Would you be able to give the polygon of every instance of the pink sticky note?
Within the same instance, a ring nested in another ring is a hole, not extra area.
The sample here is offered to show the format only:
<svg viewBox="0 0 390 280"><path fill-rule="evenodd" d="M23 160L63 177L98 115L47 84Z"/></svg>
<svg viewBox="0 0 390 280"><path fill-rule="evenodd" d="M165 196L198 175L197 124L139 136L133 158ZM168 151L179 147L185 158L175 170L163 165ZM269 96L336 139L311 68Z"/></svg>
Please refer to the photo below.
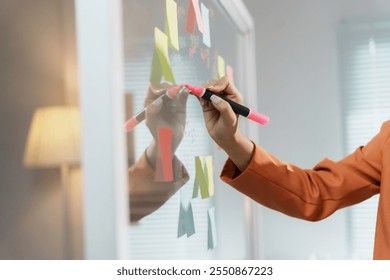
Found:
<svg viewBox="0 0 390 280"><path fill-rule="evenodd" d="M196 20L198 27L199 30L202 34L204 31L204 27L200 9L199 4L199 0L190 0L189 3L187 14L187 19L186 30L189 34L194 32L195 22Z"/></svg>
<svg viewBox="0 0 390 280"><path fill-rule="evenodd" d="M169 182L173 181L172 153L171 145L173 132L171 128L159 128L158 133L158 155L156 165L155 177L155 181L160 181Z"/></svg>
<svg viewBox="0 0 390 280"><path fill-rule="evenodd" d="M234 71L232 67L233 66L227 65L226 68L226 73L228 78L230 82L234 83Z"/></svg>

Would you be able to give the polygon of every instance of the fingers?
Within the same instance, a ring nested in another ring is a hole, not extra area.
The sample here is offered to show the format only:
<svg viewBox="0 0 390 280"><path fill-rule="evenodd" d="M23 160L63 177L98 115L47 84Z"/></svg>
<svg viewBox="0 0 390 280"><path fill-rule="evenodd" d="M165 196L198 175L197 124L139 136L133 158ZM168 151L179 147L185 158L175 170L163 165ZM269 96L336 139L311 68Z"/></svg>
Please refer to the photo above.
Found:
<svg viewBox="0 0 390 280"><path fill-rule="evenodd" d="M144 107L146 107L150 104L160 96L165 93L167 88L169 85L165 83L163 84L162 84L157 88L151 85L149 86L147 94L144 101Z"/></svg>
<svg viewBox="0 0 390 280"><path fill-rule="evenodd" d="M226 125L235 125L236 121L237 121L237 117L236 115L232 109L229 103L219 97L215 95L212 95L210 99L212 104L216 110L217 109L220 113L220 116L223 121Z"/></svg>
<svg viewBox="0 0 390 280"><path fill-rule="evenodd" d="M204 87L213 92L218 93L227 94L229 98L237 102L242 103L242 97L240 93L234 85L235 84L231 83L227 76L225 76L221 78L220 79L208 82L204 84Z"/></svg>
<svg viewBox="0 0 390 280"><path fill-rule="evenodd" d="M160 98L159 98L155 100L147 107L147 116L149 117L158 114L161 110L163 106L163 100Z"/></svg>

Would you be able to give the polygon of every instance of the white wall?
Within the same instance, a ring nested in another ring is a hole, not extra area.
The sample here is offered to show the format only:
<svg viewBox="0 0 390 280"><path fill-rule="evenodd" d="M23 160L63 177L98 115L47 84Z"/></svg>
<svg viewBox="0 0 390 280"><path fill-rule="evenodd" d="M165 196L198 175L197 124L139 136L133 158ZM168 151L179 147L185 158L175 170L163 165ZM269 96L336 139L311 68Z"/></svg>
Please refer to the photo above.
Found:
<svg viewBox="0 0 390 280"><path fill-rule="evenodd" d="M62 237L62 198L59 169L27 169L22 164L25 143L31 119L34 111L38 106L63 105L66 99L74 101L75 97L65 98L67 85L64 79L64 34L62 1L58 0L20 1L7 0L1 1L0 16L0 160L0 259L59 259L63 258ZM73 250L78 258L82 256L80 226L80 189L71 188L70 218L78 218L77 225L71 223L70 235L77 238L76 246ZM72 182L79 181L80 172L78 170L72 178Z"/></svg>
<svg viewBox="0 0 390 280"><path fill-rule="evenodd" d="M372 19L390 18L390 0L298 0L294 1L276 0L244 0L255 21L256 32L259 110L271 116L271 124L262 130L261 145L278 157L304 168L309 168L325 157L340 159L343 155L342 139L343 135L338 70L338 53L337 28L340 20L357 18ZM342 210L321 222L313 223L291 218L266 208L262 213L263 219L262 234L264 259L307 259L312 257L341 259L350 257L348 251L347 210Z"/></svg>

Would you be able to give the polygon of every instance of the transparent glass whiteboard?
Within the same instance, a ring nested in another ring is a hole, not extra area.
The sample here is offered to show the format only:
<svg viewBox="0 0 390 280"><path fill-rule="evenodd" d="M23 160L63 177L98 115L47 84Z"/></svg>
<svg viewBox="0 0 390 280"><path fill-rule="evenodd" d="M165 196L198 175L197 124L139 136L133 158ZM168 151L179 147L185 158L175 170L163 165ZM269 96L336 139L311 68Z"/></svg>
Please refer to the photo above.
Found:
<svg viewBox="0 0 390 280"><path fill-rule="evenodd" d="M227 156L211 140L205 128L202 112L199 102L194 96L189 96L186 105L186 116L184 136L174 155L186 168L190 179L159 208L136 222L129 225L128 235L129 241L128 255L132 259L241 259L248 258L247 245L248 230L245 223L244 197L219 179L219 175ZM187 83L198 85L210 80L216 79L222 75L229 75L239 89L244 87L243 73L238 70L242 54L238 45L243 36L220 3L212 0L206 1L179 0L173 1L123 0L123 13L125 98L127 117L131 117L144 108L144 100L151 82L151 76L154 71L152 65L156 42L155 35L155 28L166 34L171 32L166 29L166 25L172 24L172 15L177 17L178 39L179 50L172 47L168 48L169 63L177 85ZM195 164L195 156L212 156L214 195L203 199L200 196L193 198L196 169ZM129 167L139 163L146 149L154 139L143 121L127 134L128 159ZM180 206L182 202L191 203L195 233L178 237ZM210 249L209 209L215 208L214 246ZM193 11L195 19L193 32L188 32L188 18ZM167 10L167 5L175 3L175 13ZM202 18L203 30L199 26L199 14ZM164 75L160 83L166 82ZM210 40L206 38L209 29ZM137 203L137 207L142 207L142 203Z"/></svg>

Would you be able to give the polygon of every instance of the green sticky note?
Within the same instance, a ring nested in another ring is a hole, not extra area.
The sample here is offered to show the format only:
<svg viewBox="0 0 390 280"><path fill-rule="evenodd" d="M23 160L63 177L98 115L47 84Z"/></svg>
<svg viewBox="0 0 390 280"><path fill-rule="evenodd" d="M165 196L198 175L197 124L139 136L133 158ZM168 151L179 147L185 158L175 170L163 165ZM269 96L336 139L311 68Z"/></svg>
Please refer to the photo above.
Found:
<svg viewBox="0 0 390 280"><path fill-rule="evenodd" d="M169 47L178 51L179 51L179 45L178 26L177 9L177 5L175 1L171 0L166 0L166 7L165 28L165 32L168 37L168 41Z"/></svg>
<svg viewBox="0 0 390 280"><path fill-rule="evenodd" d="M217 245L217 235L216 231L215 214L215 208L213 207L211 207L208 211L208 249L214 249Z"/></svg>
<svg viewBox="0 0 390 280"><path fill-rule="evenodd" d="M220 56L218 56L217 61L218 74L218 78L223 78L221 77L225 76L225 63L224 59Z"/></svg>
<svg viewBox="0 0 390 280"><path fill-rule="evenodd" d="M174 76L171 67L168 52L168 36L156 27L155 30L155 50L159 59L161 70L164 77L166 81L173 83L171 84L176 84Z"/></svg>
<svg viewBox="0 0 390 280"><path fill-rule="evenodd" d="M208 186L205 173L203 167L202 158L204 157L198 156L195 157L196 177L196 182L197 182L199 186L202 199L206 198L210 196L209 193Z"/></svg>
<svg viewBox="0 0 390 280"><path fill-rule="evenodd" d="M158 86L160 85L162 76L162 70L160 64L159 58L157 53L155 49L153 56L151 70L151 74L150 81L152 85L157 87Z"/></svg>
<svg viewBox="0 0 390 280"><path fill-rule="evenodd" d="M198 197L199 191L199 185L195 177L193 188L193 191L192 198L194 198Z"/></svg>

